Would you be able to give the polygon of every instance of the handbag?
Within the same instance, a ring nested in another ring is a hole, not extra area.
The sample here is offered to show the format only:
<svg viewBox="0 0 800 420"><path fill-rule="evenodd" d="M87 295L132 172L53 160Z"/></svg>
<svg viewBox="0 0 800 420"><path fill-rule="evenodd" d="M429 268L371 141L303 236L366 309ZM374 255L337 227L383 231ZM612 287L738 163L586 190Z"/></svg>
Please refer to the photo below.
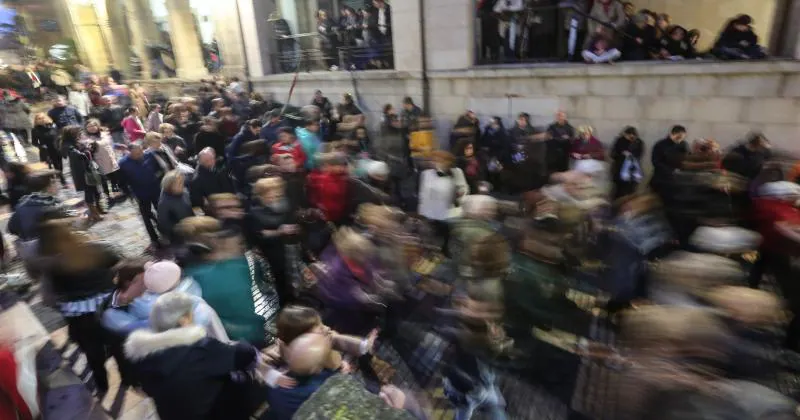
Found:
<svg viewBox="0 0 800 420"><path fill-rule="evenodd" d="M631 155L627 155L622 165L620 173L620 179L625 182L633 182L637 183L641 182L643 177L641 168L639 162Z"/></svg>
<svg viewBox="0 0 800 420"><path fill-rule="evenodd" d="M99 172L99 167L96 162L90 161L88 165L84 176L85 182L88 186L96 186L100 185L102 181L101 176Z"/></svg>

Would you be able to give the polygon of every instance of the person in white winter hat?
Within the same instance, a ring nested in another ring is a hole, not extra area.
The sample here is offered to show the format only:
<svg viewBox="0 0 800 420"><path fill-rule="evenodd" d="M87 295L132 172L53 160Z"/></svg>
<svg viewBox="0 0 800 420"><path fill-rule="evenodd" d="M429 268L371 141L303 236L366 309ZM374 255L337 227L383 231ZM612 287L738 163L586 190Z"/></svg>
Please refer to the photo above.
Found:
<svg viewBox="0 0 800 420"><path fill-rule="evenodd" d="M182 278L182 270L177 264L171 261L159 261L146 263L143 278L146 291L143 295L132 302L128 311L133 321L149 319L153 305L160 296L169 292L181 292L191 296L195 303L193 317L194 323L203 327L207 330L208 335L224 342L230 341L226 332L216 312L201 297L202 292L199 285L191 278Z"/></svg>
<svg viewBox="0 0 800 420"><path fill-rule="evenodd" d="M796 204L800 196L800 186L790 182L780 181L763 184L758 190L758 196L753 199L752 205L755 228L764 239L759 251L759 258L752 267L748 282L752 288L758 288L765 273L770 272L781 289L788 304L788 309L795 314L787 329L786 346L796 351L800 349L800 283L796 281L796 272L791 262L792 258L800 255L800 210Z"/></svg>

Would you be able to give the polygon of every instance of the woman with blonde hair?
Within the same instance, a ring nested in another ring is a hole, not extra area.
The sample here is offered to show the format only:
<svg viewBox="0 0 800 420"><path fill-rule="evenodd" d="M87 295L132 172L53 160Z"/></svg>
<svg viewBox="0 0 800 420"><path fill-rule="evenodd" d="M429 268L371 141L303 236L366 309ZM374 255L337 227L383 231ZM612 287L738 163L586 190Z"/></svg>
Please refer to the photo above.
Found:
<svg viewBox="0 0 800 420"><path fill-rule="evenodd" d="M32 131L32 144L39 149L39 158L41 162L46 162L48 167L56 170L63 186L66 187L66 181L63 172L63 156L57 146L58 136L58 132L56 126L47 114L39 112L35 115L33 120L34 124Z"/></svg>
<svg viewBox="0 0 800 420"><path fill-rule="evenodd" d="M605 160L605 153L603 144L594 136L594 130L591 126L585 125L579 127L577 131L577 138L573 140L570 152L570 155L573 161L593 159L591 160Z"/></svg>
<svg viewBox="0 0 800 420"><path fill-rule="evenodd" d="M114 289L114 267L123 257L107 243L92 240L87 236L72 230L69 219L45 222L41 228L40 247L39 251L42 258L42 267L54 293L59 310L66 321L70 338L86 356L88 366L91 370L98 394L102 396L107 392L109 387L105 365L107 357L104 332L96 313L102 303Z"/></svg>

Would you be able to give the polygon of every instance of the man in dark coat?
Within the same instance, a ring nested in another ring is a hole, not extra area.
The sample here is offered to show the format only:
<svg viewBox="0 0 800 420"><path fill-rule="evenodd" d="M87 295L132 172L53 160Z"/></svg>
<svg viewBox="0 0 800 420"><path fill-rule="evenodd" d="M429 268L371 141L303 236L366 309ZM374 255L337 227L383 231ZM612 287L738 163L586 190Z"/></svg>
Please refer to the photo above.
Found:
<svg viewBox="0 0 800 420"><path fill-rule="evenodd" d="M151 329L142 329L131 333L124 345L125 353L145 393L154 400L159 416L162 420L207 419L219 419L242 420L249 419L255 408L248 400L248 390L244 383L237 382L256 367L258 360L258 351L249 344L240 342L229 344L208 337L204 328L193 323L192 314L196 299L179 291L160 296L153 306L150 317Z"/></svg>
<svg viewBox="0 0 800 420"><path fill-rule="evenodd" d="M755 179L761 172L764 162L771 157L770 143L762 133L751 133L745 143L737 146L730 151L723 161L723 166L725 169L743 176L750 180Z"/></svg>
<svg viewBox="0 0 800 420"><path fill-rule="evenodd" d="M230 143L226 148L226 159L228 162L232 162L236 156L240 155L240 149L242 145L251 141L258 139L261 131L261 124L259 120L254 119L246 122L242 127L239 133L235 135Z"/></svg>
<svg viewBox="0 0 800 420"><path fill-rule="evenodd" d="M371 27L377 28L378 42L380 44L390 44L392 41L392 31L393 33L391 13L392 15L391 6L384 0L373 0L372 2L374 8L369 15L371 21L367 24Z"/></svg>
<svg viewBox="0 0 800 420"><path fill-rule="evenodd" d="M320 110L322 114L323 118L330 120L332 115L333 106L328 98L323 95L322 91L317 90L311 102L311 105L317 106Z"/></svg>
<svg viewBox="0 0 800 420"><path fill-rule="evenodd" d="M569 170L569 157L572 140L576 138L576 129L567 121L567 114L563 111L558 111L556 115L556 120L549 126L547 130L550 136L546 143L547 151L547 158L548 170L550 174L557 172L563 172Z"/></svg>
<svg viewBox="0 0 800 420"><path fill-rule="evenodd" d="M289 126L283 118L282 118L280 109L274 109L268 112L268 116L269 120L261 128L259 137L267 142L267 147L270 148L278 141L278 137L281 129Z"/></svg>
<svg viewBox="0 0 800 420"><path fill-rule="evenodd" d="M48 115L59 130L65 127L73 125L82 125L83 121L83 117L77 109L68 105L65 96L60 95L52 102L53 108L48 111Z"/></svg>
<svg viewBox="0 0 800 420"><path fill-rule="evenodd" d="M512 142L510 161L504 171L506 178L503 183L514 194L538 189L547 182L546 145L543 139L546 134L541 130L537 130L529 123L529 114L521 113L518 117L516 125L509 132Z"/></svg>
<svg viewBox="0 0 800 420"><path fill-rule="evenodd" d="M656 143L653 148L651 158L654 169L650 184L652 189L663 198L666 193L666 189L672 180L674 172L682 168L683 160L689 152L688 146L685 141L686 135L686 130L684 126L677 125L672 128L668 137L661 140Z"/></svg>
<svg viewBox="0 0 800 420"><path fill-rule="evenodd" d="M210 148L204 148L198 155L198 165L197 170L190 184L190 196L193 207L205 207L205 203L211 195L225 193L234 193L234 189L231 181L227 174L216 167L216 156L214 150Z"/></svg>
<svg viewBox="0 0 800 420"><path fill-rule="evenodd" d="M129 147L130 153L119 161L120 175L120 182L127 184L128 188L133 194L136 199L143 222L153 244L159 244L159 237L154 223L156 219L153 211L157 206L161 191L159 180L155 172L145 159L144 152L141 145L137 143L132 143Z"/></svg>

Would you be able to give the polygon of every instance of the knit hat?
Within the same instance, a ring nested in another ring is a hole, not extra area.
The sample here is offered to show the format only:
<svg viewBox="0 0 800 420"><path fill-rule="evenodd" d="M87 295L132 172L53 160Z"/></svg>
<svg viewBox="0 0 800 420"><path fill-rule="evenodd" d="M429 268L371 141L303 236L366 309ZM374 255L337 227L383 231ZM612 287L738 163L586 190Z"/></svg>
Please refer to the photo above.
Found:
<svg viewBox="0 0 800 420"><path fill-rule="evenodd" d="M179 283L181 279L181 270L178 265L171 261L161 261L153 263L149 263L145 266L144 279L145 286L148 291L158 294L163 294L175 288Z"/></svg>
<svg viewBox="0 0 800 420"><path fill-rule="evenodd" d="M717 227L701 226L696 229L690 238L690 244L702 251L720 254L730 254L749 251L756 250L760 244L762 239L758 233L742 228L733 226Z"/></svg>
<svg viewBox="0 0 800 420"><path fill-rule="evenodd" d="M384 179L388 178L390 173L390 169L388 165L384 162L380 161L373 161L368 163L366 167L366 172L370 178Z"/></svg>
<svg viewBox="0 0 800 420"><path fill-rule="evenodd" d="M574 170L580 173L586 174L591 176L599 173L603 173L607 171L607 165L602 161L590 159L586 160L580 160L575 163Z"/></svg>
<svg viewBox="0 0 800 420"><path fill-rule="evenodd" d="M779 181L777 182L771 182L763 184L758 190L758 195L762 197L769 197L778 198L794 196L800 196L800 185L793 182L785 181Z"/></svg>

